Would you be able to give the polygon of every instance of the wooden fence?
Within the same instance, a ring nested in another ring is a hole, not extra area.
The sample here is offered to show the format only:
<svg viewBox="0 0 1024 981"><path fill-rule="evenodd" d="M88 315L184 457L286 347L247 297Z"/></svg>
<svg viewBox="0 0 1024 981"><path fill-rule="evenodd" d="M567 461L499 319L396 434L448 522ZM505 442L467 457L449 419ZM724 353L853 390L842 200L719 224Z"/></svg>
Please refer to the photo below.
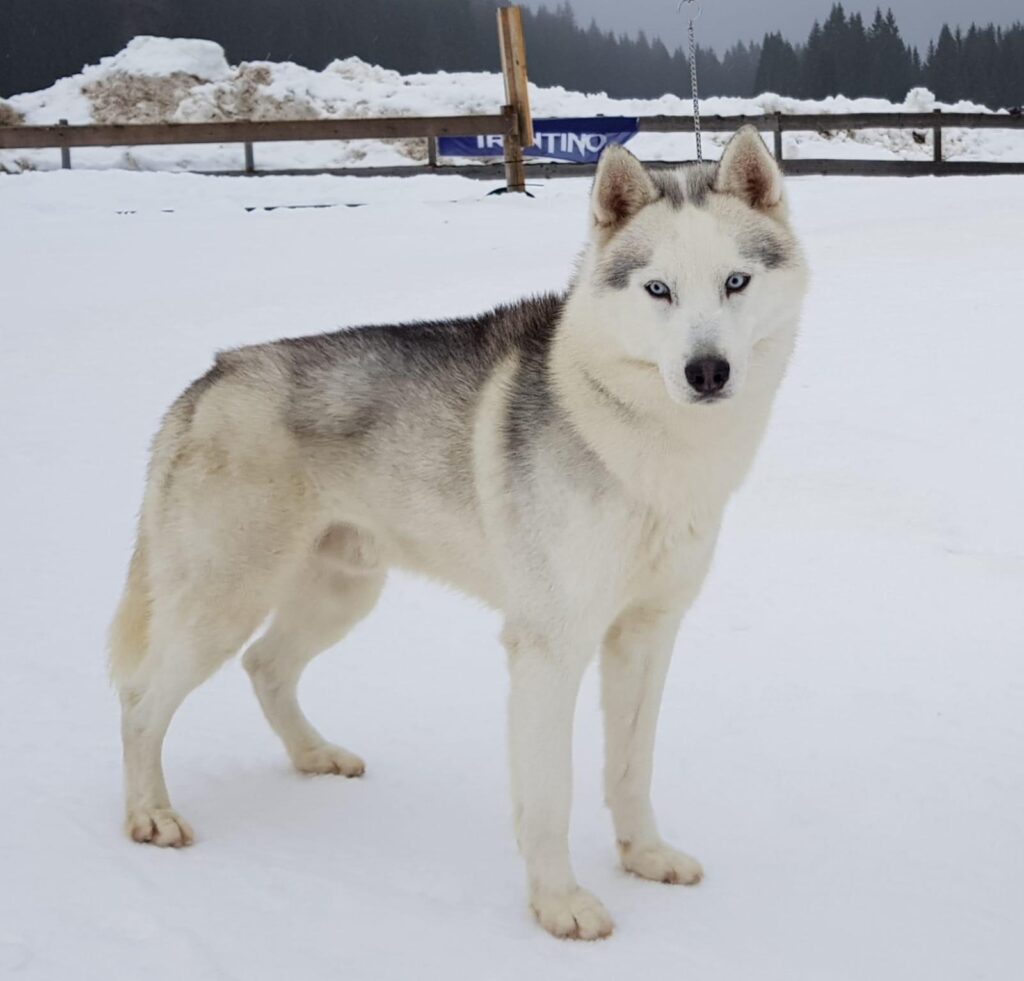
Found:
<svg viewBox="0 0 1024 981"><path fill-rule="evenodd" d="M485 178L509 176L505 164L450 165L438 163L436 140L441 136L503 135L506 139L519 139L520 119L517 109L506 105L499 114L488 115L163 124L22 126L0 127L0 150L24 148L53 148L61 150L63 167L70 168L72 148L155 145L240 144L245 148L245 170L226 172L236 174L284 174L315 173L404 176L428 173L443 173ZM1024 114L946 113L937 111L930 113L870 113L802 115L704 116L701 125L705 132L730 132L747 123L772 136L775 153L787 174L891 176L981 174L1024 174L1024 163L948 160L943 156L943 131L947 129L1024 129ZM426 165L336 168L313 170L258 170L253 146L267 142L423 138L427 144ZM911 161L844 159L785 159L782 136L788 132L838 133L874 129L914 130L923 142L931 141L932 159ZM639 118L640 133L686 133L695 130L690 116L648 116ZM572 176L593 173L593 165L526 162L526 175L540 177ZM683 161L657 161L652 166L674 167Z"/></svg>

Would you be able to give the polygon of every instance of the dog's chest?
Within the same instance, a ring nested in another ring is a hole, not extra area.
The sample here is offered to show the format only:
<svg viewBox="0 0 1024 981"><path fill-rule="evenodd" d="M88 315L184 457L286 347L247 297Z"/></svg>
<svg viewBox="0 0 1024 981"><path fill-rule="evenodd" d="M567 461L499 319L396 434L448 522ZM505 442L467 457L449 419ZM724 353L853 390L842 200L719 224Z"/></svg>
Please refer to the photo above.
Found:
<svg viewBox="0 0 1024 981"><path fill-rule="evenodd" d="M718 520L699 519L684 510L678 515L666 515L645 509L635 515L622 539L626 547L622 556L622 588L627 600L632 601L663 596L667 602L674 596L687 592L704 577L717 536Z"/></svg>

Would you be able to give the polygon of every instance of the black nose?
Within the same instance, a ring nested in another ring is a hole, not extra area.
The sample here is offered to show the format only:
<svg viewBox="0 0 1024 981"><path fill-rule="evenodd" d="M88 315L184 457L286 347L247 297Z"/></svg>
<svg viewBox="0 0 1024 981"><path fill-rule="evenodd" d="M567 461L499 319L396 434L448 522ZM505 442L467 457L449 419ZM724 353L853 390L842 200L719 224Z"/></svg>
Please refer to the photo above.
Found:
<svg viewBox="0 0 1024 981"><path fill-rule="evenodd" d="M719 393L724 388L730 377L730 365L726 360L719 358L706 357L691 361L686 365L685 375L692 388L701 395L713 395Z"/></svg>

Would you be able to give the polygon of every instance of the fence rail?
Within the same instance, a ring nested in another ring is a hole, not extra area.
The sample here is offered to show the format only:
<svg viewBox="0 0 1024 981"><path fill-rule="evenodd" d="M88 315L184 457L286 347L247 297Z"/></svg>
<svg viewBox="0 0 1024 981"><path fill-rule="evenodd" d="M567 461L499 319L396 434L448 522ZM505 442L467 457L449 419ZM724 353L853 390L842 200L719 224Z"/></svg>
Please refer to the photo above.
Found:
<svg viewBox="0 0 1024 981"><path fill-rule="evenodd" d="M64 148L160 145L215 144L300 141L340 141L356 139L380 139L503 134L507 125L505 114L490 115L325 119L276 121L242 121L186 123L26 126L0 127L0 149L60 147Z"/></svg>
<svg viewBox="0 0 1024 981"><path fill-rule="evenodd" d="M499 114L483 115L154 124L24 126L0 127L0 149L60 148L64 168L71 167L71 148L154 145L241 144L245 149L245 170L220 173L279 174L319 173L402 176L438 172L488 178L500 176L503 168L490 165L438 165L435 140L440 136L509 135L518 124L515 109L505 106ZM708 132L732 132L746 123L773 134L775 154L787 174L894 176L981 174L1024 174L1024 163L946 160L943 155L943 129L1024 129L1024 114L952 113L937 111L930 113L773 114L769 115L702 116L701 127ZM253 144L268 142L424 138L428 144L428 165L256 171ZM872 129L907 129L931 132L933 160L785 159L782 134L789 132L840 132ZM639 116L640 133L694 132L694 122L691 116ZM539 177L574 176L593 173L593 165L527 163L526 174ZM661 162L655 166L673 166L684 161Z"/></svg>

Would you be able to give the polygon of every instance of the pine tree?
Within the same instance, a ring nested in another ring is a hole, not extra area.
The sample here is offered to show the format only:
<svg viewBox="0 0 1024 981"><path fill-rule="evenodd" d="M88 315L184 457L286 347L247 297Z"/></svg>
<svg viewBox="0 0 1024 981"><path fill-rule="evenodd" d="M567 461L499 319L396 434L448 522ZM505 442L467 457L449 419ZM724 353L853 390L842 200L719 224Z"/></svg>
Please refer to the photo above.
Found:
<svg viewBox="0 0 1024 981"><path fill-rule="evenodd" d="M842 62L848 34L848 26L844 9L841 3L836 3L821 30L821 55L817 77L819 98L844 93L841 75Z"/></svg>
<svg viewBox="0 0 1024 981"><path fill-rule="evenodd" d="M805 98L821 98L828 94L830 87L834 85L834 70L830 65L830 58L827 42L820 24L815 20L800 60L800 72L799 95Z"/></svg>
<svg viewBox="0 0 1024 981"><path fill-rule="evenodd" d="M794 96L800 94L800 60L793 46L778 33L765 34L761 49L761 55L753 87L756 93L772 92L777 94Z"/></svg>
<svg viewBox="0 0 1024 981"><path fill-rule="evenodd" d="M715 93L725 96L739 96L744 97L752 95L755 90L755 79L761 56L760 46L754 44L746 45L741 42L726 51L721 64L722 78Z"/></svg>
<svg viewBox="0 0 1024 981"><path fill-rule="evenodd" d="M948 25L943 25L937 42L929 60L926 70L927 85L940 100L949 102L956 101L960 94L961 86L959 65L960 59L960 47Z"/></svg>
<svg viewBox="0 0 1024 981"><path fill-rule="evenodd" d="M972 23L963 42L960 65L960 90L972 99L991 105L997 101L999 83L996 73L998 66L998 43L994 26L979 29Z"/></svg>
<svg viewBox="0 0 1024 981"><path fill-rule="evenodd" d="M839 91L845 94L860 93L864 92L868 79L868 49L867 36L861 15L856 13L851 15L840 38L841 45L837 53L837 79Z"/></svg>
<svg viewBox="0 0 1024 981"><path fill-rule="evenodd" d="M997 62L996 75L999 81L994 108L1024 108L1024 24L1016 23L1001 33Z"/></svg>
<svg viewBox="0 0 1024 981"><path fill-rule="evenodd" d="M876 9L874 20L868 34L867 42L869 71L867 84L863 87L866 94L882 97L895 101L902 101L910 88L920 80L920 65L915 66L914 53L904 44L891 8L883 18L880 9Z"/></svg>

